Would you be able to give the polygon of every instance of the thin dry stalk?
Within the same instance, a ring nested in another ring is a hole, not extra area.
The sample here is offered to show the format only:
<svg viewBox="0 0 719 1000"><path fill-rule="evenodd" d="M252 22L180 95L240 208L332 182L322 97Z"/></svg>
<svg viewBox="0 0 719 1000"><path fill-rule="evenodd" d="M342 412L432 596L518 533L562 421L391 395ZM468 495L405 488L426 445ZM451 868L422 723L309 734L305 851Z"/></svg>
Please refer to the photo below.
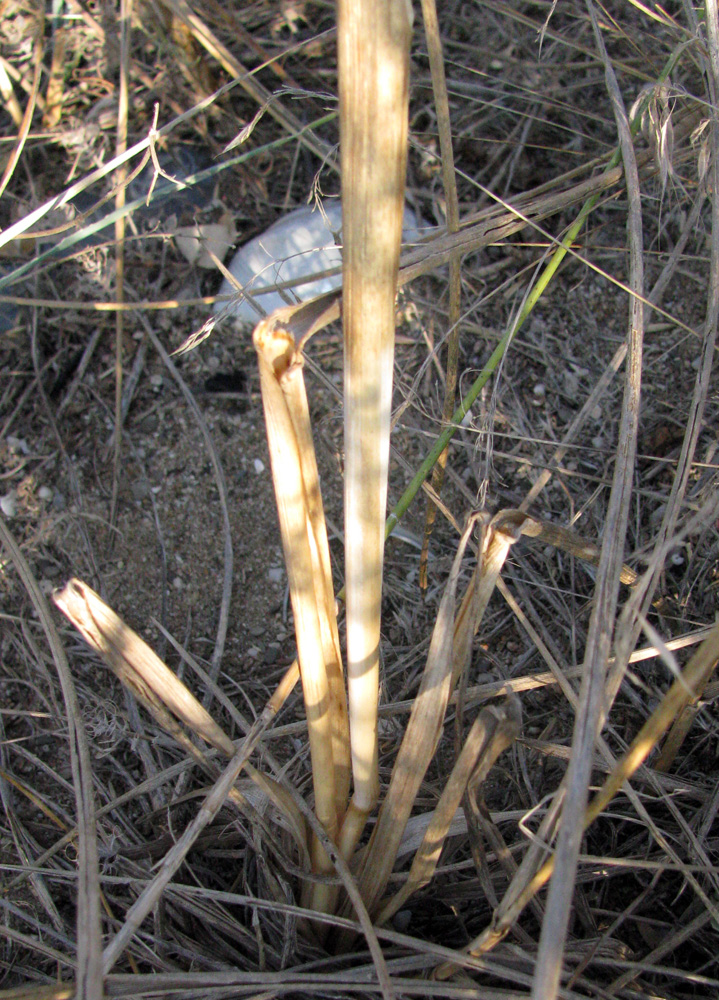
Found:
<svg viewBox="0 0 719 1000"><path fill-rule="evenodd" d="M150 340L181 392L194 416L208 451L216 484L222 518L223 540L223 565L222 590L220 599L215 643L213 648L209 673L212 681L217 681L224 652L229 619L229 610L232 592L234 556L229 511L228 494L224 470L216 447L201 409L180 372L145 316L142 312L138 312L138 317L142 323ZM206 709L210 703L211 694L208 689L203 700Z"/></svg>
<svg viewBox="0 0 719 1000"><path fill-rule="evenodd" d="M185 0L162 0L163 4L180 23L185 24L196 40L226 71L260 105L290 134L294 136L322 162L334 167L333 150L303 125L300 119L284 107L281 101L277 100L216 36Z"/></svg>
<svg viewBox="0 0 719 1000"><path fill-rule="evenodd" d="M407 0L340 0L338 7L338 52L344 253L343 264L344 391L345 411L345 558L348 692L354 793L340 836L340 850L349 859L378 797L377 709L379 689L379 646L395 327L395 301L403 221L407 144L409 48L413 10Z"/></svg>
<svg viewBox="0 0 719 1000"><path fill-rule="evenodd" d="M122 405L124 337L124 312L120 309L115 316L115 395L113 449L113 473L110 524L113 529L116 522L121 473L122 451L122 428L123 420ZM116 146L116 157L122 157L127 151L129 88L129 67L131 28L133 0L121 0L120 11L120 76L118 92L118 124ZM125 216L121 214L115 222L115 295L119 305L124 304L125 248ZM119 166L116 177L117 189L115 200L115 209L121 211L125 204L126 195L127 163L123 162ZM109 546L111 550L114 540L114 531L110 531Z"/></svg>
<svg viewBox="0 0 719 1000"><path fill-rule="evenodd" d="M452 143L451 123L443 54L435 0L422 0L422 9L432 80L441 155L443 184L447 215L447 229L449 233L459 232L459 209ZM448 321L449 331L445 377L445 390L442 414L443 423L448 423L454 414L459 355L459 325L461 302L461 254L453 254L450 260L449 275L449 300ZM419 568L419 585L424 592L427 588L427 564L430 539L437 509L433 501L428 499L425 520L425 529ZM448 452L448 446L439 457L432 475L432 488L440 496Z"/></svg>
<svg viewBox="0 0 719 1000"><path fill-rule="evenodd" d="M606 530L597 573L597 582L584 659L584 674L572 745L572 756L567 776L567 786L555 856L555 873L549 889L532 990L533 1000L554 1000L559 986L564 945L575 880L598 724L602 713L606 674L617 603L623 550L631 497L639 413L644 322L641 200L638 171L629 124L614 73L595 19L593 4L588 0L587 5L594 29L595 39L605 66L605 76L615 115L624 165L628 200L627 230L630 255L630 283L631 289L625 388L612 488L607 511Z"/></svg>
<svg viewBox="0 0 719 1000"><path fill-rule="evenodd" d="M66 655L43 594L14 538L0 518L0 539L9 553L32 601L48 641L59 678L66 710L71 764L77 814L78 876L76 931L77 935L77 969L76 996L82 1000L93 1000L103 994L101 957L100 889L95 805L92 770L88 745L82 715Z"/></svg>

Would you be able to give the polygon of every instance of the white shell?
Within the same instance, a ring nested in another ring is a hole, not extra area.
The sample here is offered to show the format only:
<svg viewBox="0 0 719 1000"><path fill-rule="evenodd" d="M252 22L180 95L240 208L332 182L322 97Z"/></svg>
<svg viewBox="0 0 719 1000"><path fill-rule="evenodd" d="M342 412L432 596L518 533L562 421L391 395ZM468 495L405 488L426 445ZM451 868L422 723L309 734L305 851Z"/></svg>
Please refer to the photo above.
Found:
<svg viewBox="0 0 719 1000"><path fill-rule="evenodd" d="M335 233L339 239L343 220L340 199L326 199L323 213L317 208L306 206L292 212L243 246L232 259L229 270L240 285L247 288L266 314L297 300L304 301L338 288L343 280L340 274L307 281L284 290L285 298L277 291L259 293L261 288L283 282L307 279L316 273L341 266L341 248L336 244ZM215 303L215 315L229 316L238 322L256 324L261 316L245 298ZM409 208L405 208L403 242L416 242L422 235L416 216ZM222 296L237 295L237 289L225 278L218 294Z"/></svg>

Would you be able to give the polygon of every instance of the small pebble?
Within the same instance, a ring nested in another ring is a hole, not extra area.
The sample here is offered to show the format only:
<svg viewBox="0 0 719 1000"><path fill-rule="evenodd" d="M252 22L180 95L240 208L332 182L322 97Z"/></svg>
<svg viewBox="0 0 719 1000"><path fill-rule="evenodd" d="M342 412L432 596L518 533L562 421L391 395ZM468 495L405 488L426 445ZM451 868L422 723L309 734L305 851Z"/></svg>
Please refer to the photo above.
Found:
<svg viewBox="0 0 719 1000"><path fill-rule="evenodd" d="M264 664L271 665L276 663L279 657L281 648L278 643L270 643L265 649L262 658Z"/></svg>
<svg viewBox="0 0 719 1000"><path fill-rule="evenodd" d="M666 504L660 504L650 515L650 522L653 526L657 524L663 519L666 509Z"/></svg>
<svg viewBox="0 0 719 1000"><path fill-rule="evenodd" d="M38 497L41 501L46 502L50 502L53 498L53 490L47 486L43 485L38 490Z"/></svg>
<svg viewBox="0 0 719 1000"><path fill-rule="evenodd" d="M131 483L131 492L135 501L141 501L149 496L151 487L149 481L145 479L141 479Z"/></svg>
<svg viewBox="0 0 719 1000"><path fill-rule="evenodd" d="M149 414L140 421L137 428L140 433L147 434L155 433L159 426L159 418L157 414Z"/></svg>
<svg viewBox="0 0 719 1000"><path fill-rule="evenodd" d="M278 584L284 581L285 572L282 567L273 567L268 570L267 575L269 582Z"/></svg>
<svg viewBox="0 0 719 1000"><path fill-rule="evenodd" d="M29 455L30 450L26 440L13 435L8 435L6 440L10 449L17 454Z"/></svg>
<svg viewBox="0 0 719 1000"><path fill-rule="evenodd" d="M163 379L162 375L158 374L153 374L150 378L150 383L154 390L158 390L162 387L163 383Z"/></svg>
<svg viewBox="0 0 719 1000"><path fill-rule="evenodd" d="M255 473L259 475L264 471L265 467L263 462L259 459L255 459L253 464L254 466Z"/></svg>
<svg viewBox="0 0 719 1000"><path fill-rule="evenodd" d="M0 509L7 518L12 518L16 516L17 512L17 501L15 493L12 491L0 498Z"/></svg>
<svg viewBox="0 0 719 1000"><path fill-rule="evenodd" d="M397 912L392 919L392 923L395 930L400 933L406 933L409 928L412 918L412 912L408 908Z"/></svg>
<svg viewBox="0 0 719 1000"><path fill-rule="evenodd" d="M172 581L172 585L177 591L182 590L184 585L182 580L180 576L175 576Z"/></svg>
<svg viewBox="0 0 719 1000"><path fill-rule="evenodd" d="M61 575L62 571L61 567L48 560L39 560L38 565L38 570L43 574L43 578L53 580L51 579L56 579Z"/></svg>
<svg viewBox="0 0 719 1000"><path fill-rule="evenodd" d="M546 392L546 387L542 382L535 384L533 391L533 403L536 405L540 405L545 402Z"/></svg>

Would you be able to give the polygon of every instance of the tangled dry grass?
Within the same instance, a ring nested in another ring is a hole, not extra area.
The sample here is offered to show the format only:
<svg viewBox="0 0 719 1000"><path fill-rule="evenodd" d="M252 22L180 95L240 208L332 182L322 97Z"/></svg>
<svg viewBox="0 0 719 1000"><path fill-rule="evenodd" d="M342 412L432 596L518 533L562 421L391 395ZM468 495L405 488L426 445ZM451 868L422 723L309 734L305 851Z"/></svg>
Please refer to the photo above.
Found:
<svg viewBox="0 0 719 1000"><path fill-rule="evenodd" d="M719 579L718 403L714 362L719 301L719 62L715 7L521 3L484 0L441 4L438 14L448 98L445 121L418 7L411 53L408 199L427 224L448 230L402 257L389 498L402 528L386 545L379 773L384 795L421 680L431 633L469 511L528 511L534 519L509 553L402 840L386 896L399 892L476 717L510 694L520 701L523 729L480 781L470 782L432 878L372 930L351 907L309 920L301 892L308 876L288 816L312 823L311 775L302 698L287 691L262 713L295 656L251 337L226 326L201 334L220 279L178 253L177 236L196 223L235 224L243 242L310 197L339 193L335 12L331 3L168 1L121 7L69 0L57 11L7 0L0 29L2 115L0 456L2 463L0 847L3 995L30 997L113 996L330 996L548 997L561 997L682 998L716 996L719 985L717 683L712 679ZM257 740L252 762L265 786L228 772L195 741L178 742L133 700L47 601L52 589L73 575L84 578L177 672L235 748L250 731ZM329 323L308 347L308 388L337 589L342 586L341 342ZM417 491L445 442L448 333L457 328L457 392L469 409L449 448L423 594L419 584L425 509ZM571 246L542 295L540 275L569 232ZM161 175L147 204L156 158L165 174L185 177L185 189ZM473 575L470 556L457 569L460 594ZM452 137L453 171L440 141L445 126ZM217 811L200 831L211 790ZM195 350L170 356L194 334ZM331 927L324 945L310 927Z"/></svg>

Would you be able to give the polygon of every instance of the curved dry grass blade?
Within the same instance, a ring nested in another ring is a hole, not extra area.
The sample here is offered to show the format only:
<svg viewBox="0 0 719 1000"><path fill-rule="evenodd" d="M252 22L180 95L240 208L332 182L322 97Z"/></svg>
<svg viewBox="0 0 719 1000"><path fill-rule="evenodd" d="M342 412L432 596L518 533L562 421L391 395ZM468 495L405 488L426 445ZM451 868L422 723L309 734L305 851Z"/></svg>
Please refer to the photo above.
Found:
<svg viewBox="0 0 719 1000"><path fill-rule="evenodd" d="M236 752L232 742L197 700L149 646L84 582L74 578L53 594L54 603L102 657L121 682L146 704L158 699L179 719L216 749L231 756Z"/></svg>
<svg viewBox="0 0 719 1000"><path fill-rule="evenodd" d="M429 882L433 876L445 839L470 779L482 781L501 752L508 748L519 733L521 724L521 706L518 698L513 696L505 705L485 707L481 710L471 728L461 752L446 783L411 867L406 883L384 906L376 920L379 925L386 923L399 909L411 895Z"/></svg>
<svg viewBox="0 0 719 1000"><path fill-rule="evenodd" d="M479 580L475 572L476 592L468 602L466 597L454 623L457 583L462 559L477 517L471 518L462 535L438 613L425 669L390 780L390 784L364 858L359 879L360 889L371 914L376 910L392 869L407 821L419 788L436 748L451 690L455 666L466 644L465 636L472 637L484 611L509 548L518 536L511 520L505 525L501 513L492 522L487 531Z"/></svg>
<svg viewBox="0 0 719 1000"><path fill-rule="evenodd" d="M582 825L583 832L596 819L645 760L674 720L681 715L688 703L705 684L719 661L719 625L716 625L685 667L680 678L674 682L658 706L646 722L588 807ZM501 916L476 938L468 948L470 954L477 956L493 948L506 935L525 907L550 878L554 870L554 857L550 857L529 882L503 906ZM445 978L453 973L455 967L448 963L437 970L437 978ZM541 830L539 835L546 842L546 831Z"/></svg>
<svg viewBox="0 0 719 1000"><path fill-rule="evenodd" d="M481 556L462 600L455 625L454 638L453 669L451 689L454 689L469 664L473 639L480 625L511 545L520 537L523 527L529 519L523 514L512 509L498 512L483 532L480 548Z"/></svg>
<svg viewBox="0 0 719 1000"><path fill-rule="evenodd" d="M8 551L32 601L47 637L58 673L66 708L72 772L78 820L77 975L76 996L85 1000L92 1000L103 995L101 959L100 897L99 866L96 832L96 819L91 762L81 712L66 655L54 624L46 601L25 559L11 534L0 518L0 538Z"/></svg>
<svg viewBox="0 0 719 1000"><path fill-rule="evenodd" d="M13 148L4 167L2 177L0 181L0 198L4 192L18 163L26 142L30 129L38 100L39 85L42 78L44 48L43 43L43 22L42 17L38 17L36 25L36 36L33 47L33 60L34 66L33 79L24 113L18 123L18 135ZM5 79L8 90L3 87L3 95L7 94L11 99L5 102L8 113L12 113L13 103L17 104L9 79L3 65L0 69L0 87Z"/></svg>
<svg viewBox="0 0 719 1000"><path fill-rule="evenodd" d="M542 542L553 546L595 566L599 565L601 552L599 547L594 543L573 530L526 514L523 510L518 510L515 515L522 518L520 526L521 534L528 537L537 538ZM630 586L637 581L637 573L628 566L622 564L620 571L620 582ZM512 512L504 512L509 516Z"/></svg>
<svg viewBox="0 0 719 1000"><path fill-rule="evenodd" d="M201 754L175 719L179 719L195 733L229 759L236 754L236 746L189 690L163 662L157 655L94 591L81 581L73 579L61 590L52 594L55 604L81 633L90 646L96 650L122 683L154 718L213 779L217 777L212 764ZM302 855L307 856L306 832L303 821L276 783L247 764L246 771L256 785L266 793L284 816ZM273 704L272 698L263 714L249 731L242 743L248 760L264 727L266 714ZM279 690L286 696L294 685L294 674L289 670L286 681ZM243 796L233 788L229 796L246 812L246 804Z"/></svg>

